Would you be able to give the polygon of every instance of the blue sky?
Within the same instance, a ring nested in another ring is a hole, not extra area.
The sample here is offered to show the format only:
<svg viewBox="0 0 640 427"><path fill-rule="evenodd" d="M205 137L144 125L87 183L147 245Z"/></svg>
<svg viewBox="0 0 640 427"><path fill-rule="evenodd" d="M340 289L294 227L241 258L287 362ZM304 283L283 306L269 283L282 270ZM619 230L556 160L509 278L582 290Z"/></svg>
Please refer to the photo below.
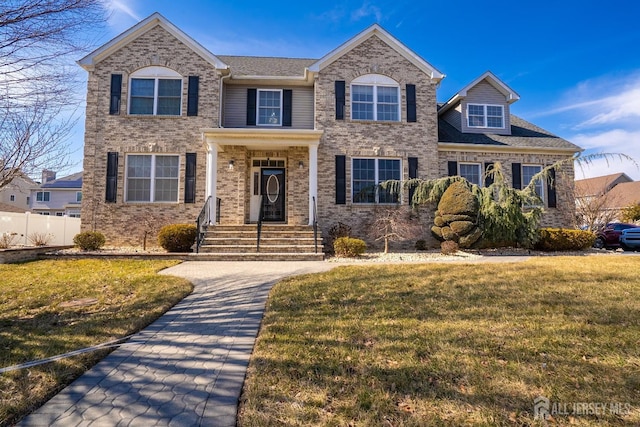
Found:
<svg viewBox="0 0 640 427"><path fill-rule="evenodd" d="M591 152L620 152L640 160L640 6L638 0L620 0L609 3L591 0L483 1L458 0L434 1L346 0L338 3L286 1L273 2L196 0L105 0L111 11L108 25L96 42L96 47L157 11L215 54L276 56L320 58L376 21L407 46L446 75L438 91L438 100L443 102L485 71L490 70L521 95L521 99L512 106L513 113L579 145ZM640 181L640 170L632 163L615 160L608 163L596 162L583 170L576 169L577 178L623 172Z"/></svg>

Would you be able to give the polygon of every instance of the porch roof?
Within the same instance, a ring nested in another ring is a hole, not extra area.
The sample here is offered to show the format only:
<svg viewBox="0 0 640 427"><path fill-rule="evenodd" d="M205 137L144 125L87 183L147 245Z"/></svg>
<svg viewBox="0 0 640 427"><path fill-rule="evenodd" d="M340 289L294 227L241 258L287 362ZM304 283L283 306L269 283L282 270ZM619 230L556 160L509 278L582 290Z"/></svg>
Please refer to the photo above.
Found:
<svg viewBox="0 0 640 427"><path fill-rule="evenodd" d="M322 130L303 129L292 129L238 128L202 128L203 141L207 144L215 144L220 147L227 146L245 146L250 149L257 150L274 148L279 147L306 147L319 145L323 132Z"/></svg>

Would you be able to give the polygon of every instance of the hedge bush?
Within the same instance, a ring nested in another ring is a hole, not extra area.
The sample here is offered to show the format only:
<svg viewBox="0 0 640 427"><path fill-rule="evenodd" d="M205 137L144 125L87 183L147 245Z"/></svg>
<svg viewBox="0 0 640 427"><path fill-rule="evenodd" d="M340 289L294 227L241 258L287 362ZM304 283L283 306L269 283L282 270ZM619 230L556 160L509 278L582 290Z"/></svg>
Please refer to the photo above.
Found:
<svg viewBox="0 0 640 427"><path fill-rule="evenodd" d="M190 252L193 245L194 245L197 233L197 227L193 224L172 224L162 227L158 236L158 242L160 246L169 252Z"/></svg>
<svg viewBox="0 0 640 427"><path fill-rule="evenodd" d="M86 231L78 234L74 236L73 241L76 246L85 251L96 250L100 249L104 245L106 241L105 236L101 232L93 231Z"/></svg>
<svg viewBox="0 0 640 427"><path fill-rule="evenodd" d="M459 246L457 242L447 240L441 243L441 253L444 255L451 255L457 253L459 250Z"/></svg>
<svg viewBox="0 0 640 427"><path fill-rule="evenodd" d="M335 240L333 245L336 256L343 257L356 257L361 255L365 252L366 248L366 244L363 240L355 238L347 237L340 237Z"/></svg>
<svg viewBox="0 0 640 427"><path fill-rule="evenodd" d="M545 251L559 251L584 250L592 247L596 237L593 232L574 229L543 228L539 230L539 239L534 248Z"/></svg>

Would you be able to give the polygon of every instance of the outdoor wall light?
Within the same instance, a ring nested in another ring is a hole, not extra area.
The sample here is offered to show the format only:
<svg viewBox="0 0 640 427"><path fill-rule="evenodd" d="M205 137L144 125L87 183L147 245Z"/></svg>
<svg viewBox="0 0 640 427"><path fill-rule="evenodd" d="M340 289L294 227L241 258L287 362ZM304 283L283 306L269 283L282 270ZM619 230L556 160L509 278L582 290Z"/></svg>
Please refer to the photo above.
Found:
<svg viewBox="0 0 640 427"><path fill-rule="evenodd" d="M304 162L301 160L300 160L298 165L299 169L303 169L304 167Z"/></svg>
<svg viewBox="0 0 640 427"><path fill-rule="evenodd" d="M231 171L235 170L234 169L235 162L233 159L229 161L228 165L228 169Z"/></svg>

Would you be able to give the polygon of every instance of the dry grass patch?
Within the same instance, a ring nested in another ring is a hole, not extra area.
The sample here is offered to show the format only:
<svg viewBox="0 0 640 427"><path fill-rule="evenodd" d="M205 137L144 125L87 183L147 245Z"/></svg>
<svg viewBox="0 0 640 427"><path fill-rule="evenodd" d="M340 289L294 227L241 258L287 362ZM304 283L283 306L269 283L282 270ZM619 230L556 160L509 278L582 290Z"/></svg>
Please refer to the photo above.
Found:
<svg viewBox="0 0 640 427"><path fill-rule="evenodd" d="M534 398L542 395L557 403L601 402L630 404L630 410L623 414L581 415L555 415L553 425L640 425L640 257L554 257L513 264L448 264L342 267L323 274L298 277L279 283L273 290L245 384L239 420L241 426L322 425L336 426L513 425L544 425L533 417Z"/></svg>
<svg viewBox="0 0 640 427"><path fill-rule="evenodd" d="M183 279L158 275L158 271L178 263L174 261L152 261L53 260L14 264L0 265L0 368L61 354L126 336L143 328L191 292L193 286ZM4 425L36 408L52 395L106 355L105 351L90 353L35 367L0 374L0 425Z"/></svg>

